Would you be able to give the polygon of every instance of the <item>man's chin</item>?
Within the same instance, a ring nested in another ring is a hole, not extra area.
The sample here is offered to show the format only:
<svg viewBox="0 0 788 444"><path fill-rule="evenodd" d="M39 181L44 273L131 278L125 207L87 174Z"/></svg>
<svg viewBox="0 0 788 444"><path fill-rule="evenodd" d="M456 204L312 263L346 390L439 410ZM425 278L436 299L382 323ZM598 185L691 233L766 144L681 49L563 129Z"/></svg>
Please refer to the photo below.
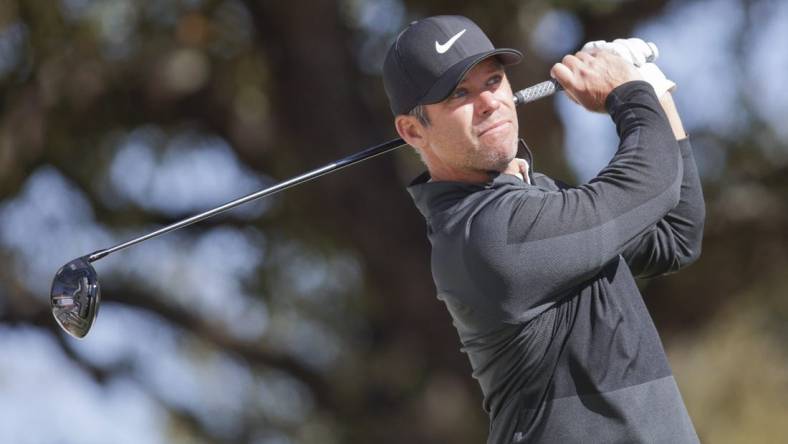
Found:
<svg viewBox="0 0 788 444"><path fill-rule="evenodd" d="M487 159L488 170L493 171L502 172L507 169L510 163L515 157L517 152L516 143L513 144L514 148L509 150L492 151L488 151L488 153L495 153Z"/></svg>
<svg viewBox="0 0 788 444"><path fill-rule="evenodd" d="M491 173L502 173L507 170L510 164L514 158L514 153L510 156L504 156L499 158L493 159L489 159L486 170Z"/></svg>

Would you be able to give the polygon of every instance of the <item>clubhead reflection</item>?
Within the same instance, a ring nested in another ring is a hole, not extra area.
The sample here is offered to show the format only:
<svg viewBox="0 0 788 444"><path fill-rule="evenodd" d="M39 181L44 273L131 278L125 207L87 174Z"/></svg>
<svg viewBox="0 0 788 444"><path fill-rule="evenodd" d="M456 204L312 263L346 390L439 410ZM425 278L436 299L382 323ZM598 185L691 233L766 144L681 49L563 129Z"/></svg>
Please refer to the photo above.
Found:
<svg viewBox="0 0 788 444"><path fill-rule="evenodd" d="M97 273L85 256L71 261L59 269L53 280L50 296L51 307L53 315L58 323L66 332L79 339L83 338L89 331L97 315L100 299L100 290Z"/></svg>

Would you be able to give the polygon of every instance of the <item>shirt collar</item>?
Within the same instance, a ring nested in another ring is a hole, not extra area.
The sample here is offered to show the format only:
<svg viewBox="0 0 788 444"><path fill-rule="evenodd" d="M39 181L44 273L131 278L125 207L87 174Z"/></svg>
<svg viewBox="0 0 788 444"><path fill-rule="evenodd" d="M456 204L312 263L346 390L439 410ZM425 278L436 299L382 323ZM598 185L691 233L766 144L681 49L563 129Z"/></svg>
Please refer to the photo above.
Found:
<svg viewBox="0 0 788 444"><path fill-rule="evenodd" d="M526 182L513 175L500 173L491 175L490 180L484 183L473 183L450 181L440 181L432 182L429 172L425 171L414 179L409 185L407 189L411 195L417 208L428 219L434 214L454 205L457 201L471 193L485 189L496 188L508 184L513 184L519 186L529 186ZM528 172L530 183L533 184L533 157L529 148L521 138L518 142L518 157L526 159L529 165Z"/></svg>

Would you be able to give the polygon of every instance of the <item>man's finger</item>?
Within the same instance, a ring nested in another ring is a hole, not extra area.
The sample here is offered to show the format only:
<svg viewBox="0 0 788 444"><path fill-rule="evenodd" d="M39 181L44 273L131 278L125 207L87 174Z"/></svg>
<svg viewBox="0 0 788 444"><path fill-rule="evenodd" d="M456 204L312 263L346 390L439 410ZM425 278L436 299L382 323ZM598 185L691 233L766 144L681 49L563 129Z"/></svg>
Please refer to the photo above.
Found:
<svg viewBox="0 0 788 444"><path fill-rule="evenodd" d="M646 57L650 50L644 42L644 46L637 45L635 41L643 41L639 39L616 39L612 43L623 47L628 52L630 61L637 67L642 66L646 61Z"/></svg>
<svg viewBox="0 0 788 444"><path fill-rule="evenodd" d="M644 63L655 60L657 56L657 52L655 52L656 45L652 43L650 44L639 38L628 38L627 41L631 48L637 51L643 55L644 59Z"/></svg>
<svg viewBox="0 0 788 444"><path fill-rule="evenodd" d="M611 53L622 58L628 62L633 64L633 61L630 52L622 45L610 42L606 42L599 46L599 50L606 52Z"/></svg>
<svg viewBox="0 0 788 444"><path fill-rule="evenodd" d="M627 62L632 63L632 58L630 54L629 50L622 45L610 42L603 41L594 42L594 46L583 50L583 52L587 52L593 55L597 55L600 53L604 53L613 54L622 58L626 60Z"/></svg>
<svg viewBox="0 0 788 444"><path fill-rule="evenodd" d="M597 48L590 51L581 51L576 53L575 56L576 57L582 61L587 64L591 63L595 57L594 54L598 52Z"/></svg>
<svg viewBox="0 0 788 444"><path fill-rule="evenodd" d="M580 52L587 52L592 54L603 51L613 53L623 58L636 67L641 67L646 63L653 62L659 57L659 51L656 45L650 42L646 42L639 38L629 38L627 39L617 39L611 42L601 40L586 42Z"/></svg>
<svg viewBox="0 0 788 444"><path fill-rule="evenodd" d="M656 44L652 42L648 42L647 45L650 49L651 50L650 54L647 58L649 62L655 62L659 57L660 52Z"/></svg>
<svg viewBox="0 0 788 444"><path fill-rule="evenodd" d="M607 42L603 40L598 40L596 41L592 41L588 42L582 47L581 51L588 52L595 49L599 48L599 47Z"/></svg>
<svg viewBox="0 0 788 444"><path fill-rule="evenodd" d="M576 69L581 65L584 63L578 58L575 55L569 54L565 56L564 57L561 62L562 64L570 69Z"/></svg>
<svg viewBox="0 0 788 444"><path fill-rule="evenodd" d="M639 53L633 49L625 39L615 39L611 44L616 45L623 50L627 54L624 59L628 59L633 65L637 67L641 66L644 62L644 56L637 54Z"/></svg>
<svg viewBox="0 0 788 444"><path fill-rule="evenodd" d="M570 68L563 63L555 63L550 72L551 77L558 81L566 91L566 87L573 84L574 80L574 74Z"/></svg>
<svg viewBox="0 0 788 444"><path fill-rule="evenodd" d="M579 100L574 95L572 91L575 78L575 76L571 69L562 63L555 63L550 72L551 77L557 81L563 87L565 95L570 98L574 102L580 104Z"/></svg>

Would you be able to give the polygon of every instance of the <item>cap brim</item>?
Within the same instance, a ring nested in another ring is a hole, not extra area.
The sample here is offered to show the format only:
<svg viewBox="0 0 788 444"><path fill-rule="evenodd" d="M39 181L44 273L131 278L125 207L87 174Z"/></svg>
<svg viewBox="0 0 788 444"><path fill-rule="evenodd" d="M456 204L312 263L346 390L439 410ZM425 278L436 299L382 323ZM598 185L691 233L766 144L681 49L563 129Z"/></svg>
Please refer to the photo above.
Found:
<svg viewBox="0 0 788 444"><path fill-rule="evenodd" d="M433 86L422 98L418 100L417 104L429 104L441 102L448 97L465 76L469 70L479 63L491 57L495 57L499 59L504 66L513 65L519 63L523 57L522 53L516 50L508 48L501 48L469 57L457 63L450 68L437 80Z"/></svg>

